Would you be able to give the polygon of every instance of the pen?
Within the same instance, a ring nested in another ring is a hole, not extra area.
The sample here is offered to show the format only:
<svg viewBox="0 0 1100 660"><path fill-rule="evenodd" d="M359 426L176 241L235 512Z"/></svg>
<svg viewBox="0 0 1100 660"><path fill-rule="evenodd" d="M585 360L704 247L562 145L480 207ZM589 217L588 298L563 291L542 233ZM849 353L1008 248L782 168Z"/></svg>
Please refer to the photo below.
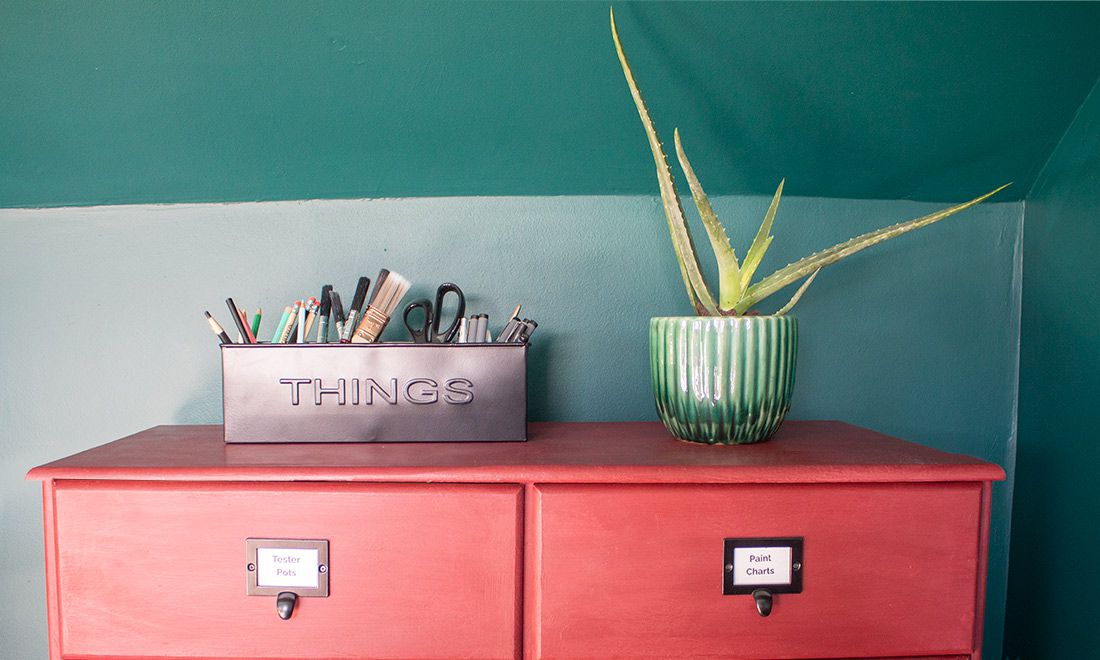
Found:
<svg viewBox="0 0 1100 660"><path fill-rule="evenodd" d="M243 320L240 312L231 297L225 300L231 314L232 319L238 330L247 341L247 343L255 343L254 337L251 337L251 332Z"/></svg>
<svg viewBox="0 0 1100 660"><path fill-rule="evenodd" d="M363 307L366 296L370 283L370 279L364 276L360 277L352 301L351 306L347 311L347 317L344 327L344 331L341 335L340 339L341 343L350 343L352 334L355 330L357 320ZM381 285L375 287L374 295L376 295Z"/></svg>
<svg viewBox="0 0 1100 660"><path fill-rule="evenodd" d="M528 343L530 336L534 332L538 325L535 321L528 319L524 319L522 322L523 328L520 333L519 339L520 343Z"/></svg>
<svg viewBox="0 0 1100 660"><path fill-rule="evenodd" d="M524 340L524 336L530 332L530 327L528 324L532 322L528 319L523 319L516 327L513 332L513 341L522 343Z"/></svg>
<svg viewBox="0 0 1100 660"><path fill-rule="evenodd" d="M527 328L526 322L534 324L534 321L524 320L522 321L517 318L513 318L497 340L504 343L514 343L520 340L520 336ZM532 328L529 332L534 332Z"/></svg>
<svg viewBox="0 0 1100 660"><path fill-rule="evenodd" d="M518 320L512 317L507 323L498 336L496 341L498 342L505 343L509 341L509 337Z"/></svg>
<svg viewBox="0 0 1100 660"><path fill-rule="evenodd" d="M212 330L219 338L222 344L234 344L230 338L225 332L224 330L211 315L207 310L204 313Z"/></svg>
<svg viewBox="0 0 1100 660"><path fill-rule="evenodd" d="M521 304L516 306L512 314L504 327L501 331L497 338L496 342L508 342L508 337L516 324L520 322L518 315L522 306Z"/></svg>
<svg viewBox="0 0 1100 660"><path fill-rule="evenodd" d="M484 314L480 314L475 317L476 321L471 342L477 343L483 343L485 340L485 335L487 331L488 321L488 316Z"/></svg>

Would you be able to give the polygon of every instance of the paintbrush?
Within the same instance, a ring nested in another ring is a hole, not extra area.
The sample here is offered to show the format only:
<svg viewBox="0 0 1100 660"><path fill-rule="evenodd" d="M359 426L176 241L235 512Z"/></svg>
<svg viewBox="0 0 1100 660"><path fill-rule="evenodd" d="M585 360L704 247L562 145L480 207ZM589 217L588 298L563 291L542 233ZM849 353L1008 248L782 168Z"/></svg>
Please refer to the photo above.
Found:
<svg viewBox="0 0 1100 660"><path fill-rule="evenodd" d="M352 343L375 343L381 335L389 321L391 314L410 287L410 282L399 274L395 272L388 272L381 283L376 285L374 296L364 311L362 318L352 337Z"/></svg>

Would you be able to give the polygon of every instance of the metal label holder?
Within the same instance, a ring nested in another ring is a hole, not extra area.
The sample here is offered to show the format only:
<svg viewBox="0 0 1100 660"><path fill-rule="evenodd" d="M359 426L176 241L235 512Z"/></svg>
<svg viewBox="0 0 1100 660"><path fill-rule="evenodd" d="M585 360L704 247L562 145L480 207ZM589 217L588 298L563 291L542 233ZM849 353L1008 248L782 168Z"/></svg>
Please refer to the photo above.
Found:
<svg viewBox="0 0 1100 660"><path fill-rule="evenodd" d="M724 568L723 595L753 594L756 590L765 590L773 594L791 594L802 593L803 581L803 537L774 537L772 538L726 538L724 544ZM734 579L735 572L740 568L735 561L735 549L740 548L763 548L766 547L787 547L791 548L790 584L735 584Z"/></svg>
<svg viewBox="0 0 1100 660"><path fill-rule="evenodd" d="M329 597L329 540L312 540L247 538L246 543L246 552L247 596L277 596L286 592L292 592L299 597ZM265 586L258 583L260 569L258 555L259 549L279 549L316 550L318 555L317 576L317 587L281 586Z"/></svg>

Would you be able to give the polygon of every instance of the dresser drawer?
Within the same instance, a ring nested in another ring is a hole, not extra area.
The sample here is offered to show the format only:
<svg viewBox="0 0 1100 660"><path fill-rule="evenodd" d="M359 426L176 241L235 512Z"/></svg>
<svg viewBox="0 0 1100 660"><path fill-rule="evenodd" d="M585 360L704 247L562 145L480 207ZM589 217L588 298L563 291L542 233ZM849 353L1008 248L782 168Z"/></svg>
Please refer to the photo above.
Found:
<svg viewBox="0 0 1100 660"><path fill-rule="evenodd" d="M533 494L532 562L528 590L532 635L526 645L532 658L829 658L970 655L975 645L983 487L975 483L799 485L540 485ZM803 593L775 595L772 615L761 618L750 595L723 595L724 538L803 538Z"/></svg>
<svg viewBox="0 0 1100 660"><path fill-rule="evenodd" d="M55 491L59 617L62 657L313 658L516 658L519 651L520 485L478 485L273 483L181 483L58 481ZM291 620L277 617L274 597L246 596L245 539L250 537L329 540L330 594L327 598L300 598Z"/></svg>

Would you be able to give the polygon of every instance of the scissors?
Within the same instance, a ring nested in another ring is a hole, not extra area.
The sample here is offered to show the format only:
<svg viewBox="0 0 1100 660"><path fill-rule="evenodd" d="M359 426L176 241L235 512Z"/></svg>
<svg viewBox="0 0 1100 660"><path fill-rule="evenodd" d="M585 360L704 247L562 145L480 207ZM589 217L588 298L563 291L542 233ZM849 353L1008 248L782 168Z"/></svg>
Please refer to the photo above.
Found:
<svg viewBox="0 0 1100 660"><path fill-rule="evenodd" d="M453 339L458 329L459 323L465 314L465 298L461 289L455 284L446 281L438 287L434 304L426 298L415 300L406 306L403 313L403 321L410 334L414 343L448 343ZM444 299L449 292L457 295L457 307L454 318L448 327L440 330ZM410 313L418 309L424 311L424 319L422 323L415 326L409 320Z"/></svg>

